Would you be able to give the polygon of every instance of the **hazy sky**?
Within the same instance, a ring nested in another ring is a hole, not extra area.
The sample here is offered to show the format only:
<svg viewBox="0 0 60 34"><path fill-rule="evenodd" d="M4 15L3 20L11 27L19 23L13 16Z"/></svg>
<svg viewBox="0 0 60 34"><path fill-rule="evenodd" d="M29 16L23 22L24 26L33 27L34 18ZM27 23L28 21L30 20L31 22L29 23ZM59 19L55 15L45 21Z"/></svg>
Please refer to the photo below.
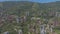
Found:
<svg viewBox="0 0 60 34"><path fill-rule="evenodd" d="M51 2L60 1L60 0L28 0L26 1L38 2L46 3L47 2ZM22 1L20 0L0 0L0 2L5 1ZM24 1L25 0L23 0L23 1Z"/></svg>

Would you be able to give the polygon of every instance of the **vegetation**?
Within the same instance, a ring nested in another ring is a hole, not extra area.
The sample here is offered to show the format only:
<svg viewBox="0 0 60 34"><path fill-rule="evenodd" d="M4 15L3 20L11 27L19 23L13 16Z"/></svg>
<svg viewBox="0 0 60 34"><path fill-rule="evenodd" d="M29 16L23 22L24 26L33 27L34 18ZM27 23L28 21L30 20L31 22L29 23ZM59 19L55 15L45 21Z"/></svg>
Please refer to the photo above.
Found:
<svg viewBox="0 0 60 34"><path fill-rule="evenodd" d="M16 30L13 29L16 29L19 30L19 29L23 29L23 32L24 32L23 34L27 34L28 31L28 28L27 27L28 27L27 25L29 24L29 25L35 23L36 21L33 20L32 22L31 19L32 17L41 18L41 20L43 23L47 24L52 22L53 24L54 20L58 20L58 22L57 23L59 23L59 27L60 27L60 21L59 20L60 20L60 2L51 2L51 3L35 3L35 2L28 2L26 1L26 2L25 1L18 1L16 2L16 1L9 1L8 2L6 1L6 2L0 2L0 20L4 19L4 22L3 22L2 23L0 22L0 24L3 24L2 26L0 25L1 27L0 27L0 33L2 32L2 33L6 31L9 31L10 32L10 34L16 34L17 33ZM20 22L20 23L17 23L16 19L14 17L12 21L6 20L10 18L8 16L14 15L16 17L18 16L18 17L23 17L23 16L26 16L26 21L22 23ZM59 33L58 31L60 31L60 30L55 29L56 32ZM46 20L44 21L44 19ZM23 28L21 28L22 26ZM28 12L28 13L25 13ZM3 18L1 19L1 18ZM58 12L58 13L57 12ZM51 20L51 21L50 20ZM49 21L50 21L50 22Z"/></svg>

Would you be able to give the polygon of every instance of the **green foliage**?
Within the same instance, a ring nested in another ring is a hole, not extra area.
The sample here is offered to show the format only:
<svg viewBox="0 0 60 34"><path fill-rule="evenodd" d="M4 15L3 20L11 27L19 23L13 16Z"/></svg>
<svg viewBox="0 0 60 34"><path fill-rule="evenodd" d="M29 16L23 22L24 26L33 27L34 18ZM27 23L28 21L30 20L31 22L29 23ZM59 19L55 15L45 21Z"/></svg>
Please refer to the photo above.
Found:
<svg viewBox="0 0 60 34"><path fill-rule="evenodd" d="M10 15L15 15L21 17L21 16L26 16L26 13L25 12L29 12L29 16L27 16L27 22L24 22L24 24L23 24L23 32L24 32L24 34L27 34L28 31L28 28L27 27L28 27L27 24L32 24L35 23L36 21L32 21L30 20L31 19L31 17L38 17L41 18L42 22L44 22L46 25L48 22L47 20L52 19L52 18L55 18L55 15L56 13L53 15L53 13L52 12L60 12L60 2L55 2L55 3L35 3L35 2L24 2L24 1L22 1L20 2L19 0L18 2L12 2L12 1L9 1L9 2L2 2L2 3L0 3L0 9L2 11L3 15L8 14L9 15L10 14ZM9 31L10 32L10 34L17 34L17 32L14 30L15 27L17 30L21 29L21 26L22 24L21 23L19 23L18 24L15 21L14 23L6 22L6 23L4 23L3 27L0 28L0 32L5 32L5 31ZM46 21L43 20L46 19ZM3 9L3 11L1 9ZM6 17L4 16L4 17ZM3 6L2 6L3 5ZM51 12L51 13L50 13Z"/></svg>

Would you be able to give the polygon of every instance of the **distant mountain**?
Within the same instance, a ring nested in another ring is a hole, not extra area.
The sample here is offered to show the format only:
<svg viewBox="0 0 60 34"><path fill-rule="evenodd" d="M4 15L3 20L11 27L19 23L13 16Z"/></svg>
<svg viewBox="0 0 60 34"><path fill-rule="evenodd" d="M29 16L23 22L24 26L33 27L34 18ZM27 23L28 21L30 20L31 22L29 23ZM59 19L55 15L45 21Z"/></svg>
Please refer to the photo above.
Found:
<svg viewBox="0 0 60 34"><path fill-rule="evenodd" d="M27 11L34 12L32 11L36 12L39 12L44 11L42 12L48 11L46 12L53 11L60 11L60 2L56 2L48 3L39 3L33 2L21 1L9 1L5 2L2 2L3 6L3 10L8 12L12 12L10 11L14 12L15 11L17 12L21 11L19 12L24 11L24 12Z"/></svg>
<svg viewBox="0 0 60 34"><path fill-rule="evenodd" d="M48 15L53 16L53 15L56 15L56 12L60 12L60 1L57 1L57 2L51 2L51 3L36 3L36 2L27 2L27 1L6 1L6 2L0 2L0 13L2 11L2 12L5 12L3 14L9 13L7 14L22 15L23 14L26 15L24 14L25 12L30 12L30 15L33 16L37 15L37 16L40 16L40 13L42 13L44 17L45 16L46 17L47 13ZM33 15L33 14L35 14ZM53 14L53 15L52 14ZM42 15L41 15L42 16Z"/></svg>
<svg viewBox="0 0 60 34"><path fill-rule="evenodd" d="M50 8L58 10L60 9L60 2L56 2L48 3L41 3L29 2L19 1L15 2L17 1L8 1L10 2L6 1L8 2L2 2L3 6L3 9L7 9L7 10L11 8L17 8L15 9L20 8L18 9L22 8L20 9L26 9L24 8L28 9L32 9L33 7L32 6L38 7L40 8L36 8L40 10L41 8L42 10L47 9L47 11L49 7ZM0 4L1 4L1 3L0 2Z"/></svg>
<svg viewBox="0 0 60 34"><path fill-rule="evenodd" d="M15 8L18 9L16 8L21 9L19 8L24 9L26 8L26 11L28 9L32 9L33 7L31 6L40 7L36 9L42 10L41 9L43 10L46 9L48 10L48 8L50 8L58 10L60 9L60 2L58 0L58 2L46 3L41 3L29 2L25 1L27 2L23 1L8 1L4 2L0 2L0 7L3 7L4 10L8 9L7 10L11 8ZM35 4L35 5L34 6L34 4Z"/></svg>

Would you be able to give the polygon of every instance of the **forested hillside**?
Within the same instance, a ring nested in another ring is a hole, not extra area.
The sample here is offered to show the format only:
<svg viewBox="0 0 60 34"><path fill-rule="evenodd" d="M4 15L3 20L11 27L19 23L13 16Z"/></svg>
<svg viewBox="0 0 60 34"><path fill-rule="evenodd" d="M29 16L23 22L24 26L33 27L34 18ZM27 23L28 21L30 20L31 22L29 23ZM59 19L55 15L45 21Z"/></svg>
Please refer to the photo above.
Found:
<svg viewBox="0 0 60 34"><path fill-rule="evenodd" d="M36 26L35 29L38 29L38 34L39 34L39 26L42 24L51 25L51 23L54 27L54 31L58 33L59 34L60 34L60 2L56 1L58 2L44 3L38 3L34 2L20 1L8 1L4 2L0 2L0 33L2 34L4 34L2 33L7 31L11 34L17 34L20 29L23 31L23 34L28 34L29 31L30 33L31 34L33 33L34 34L34 33L29 30L30 27L30 29L33 28L35 26Z"/></svg>

